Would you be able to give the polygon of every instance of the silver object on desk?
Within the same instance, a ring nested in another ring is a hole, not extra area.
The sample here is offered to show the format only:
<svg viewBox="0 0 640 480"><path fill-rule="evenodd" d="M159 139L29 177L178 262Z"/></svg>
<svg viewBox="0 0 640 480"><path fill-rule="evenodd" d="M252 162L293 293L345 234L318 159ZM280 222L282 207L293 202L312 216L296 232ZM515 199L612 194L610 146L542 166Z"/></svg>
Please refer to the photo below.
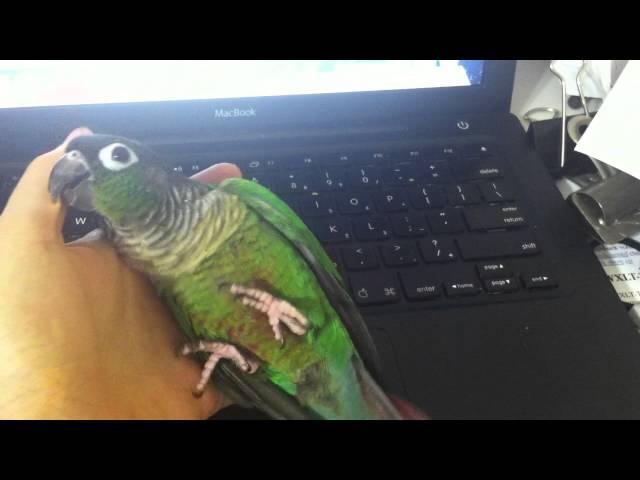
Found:
<svg viewBox="0 0 640 480"><path fill-rule="evenodd" d="M585 60L582 60L582 65L576 76L576 84L584 113L583 115L573 117L566 125L569 136L574 143L577 144L582 136L582 132L588 127L592 120L583 91L582 76L587 64ZM616 174L618 170L597 160L592 157L589 157L596 169L602 179L606 179Z"/></svg>
<svg viewBox="0 0 640 480"><path fill-rule="evenodd" d="M564 78L561 74L557 69L554 61L552 60L550 64L550 69L553 74L560 79L561 83L562 91L561 116L562 118L561 149L560 168L564 168L565 164L566 133L565 124L566 126L566 105L567 101L566 94L566 82Z"/></svg>
<svg viewBox="0 0 640 480"><path fill-rule="evenodd" d="M640 232L640 181L624 172L618 171L613 175L570 195L570 199L574 205L582 214L591 227L598 240L602 243L611 244L619 242Z"/></svg>
<svg viewBox="0 0 640 480"><path fill-rule="evenodd" d="M589 157L598 171L599 178L594 178L593 183L572 194L570 199L576 208L580 211L600 243L611 244L619 242L640 232L640 181L633 177L593 158ZM582 135L582 127L588 127L592 119L583 94L581 77L586 65L584 60L576 78L578 89L584 111L584 115L574 117L567 123L567 130L572 141L577 144Z"/></svg>
<svg viewBox="0 0 640 480"><path fill-rule="evenodd" d="M542 113L547 113L551 114L550 119L554 119L559 117L560 113L557 109L550 107L537 107L529 110L523 115L523 119L528 122L536 121L535 115Z"/></svg>

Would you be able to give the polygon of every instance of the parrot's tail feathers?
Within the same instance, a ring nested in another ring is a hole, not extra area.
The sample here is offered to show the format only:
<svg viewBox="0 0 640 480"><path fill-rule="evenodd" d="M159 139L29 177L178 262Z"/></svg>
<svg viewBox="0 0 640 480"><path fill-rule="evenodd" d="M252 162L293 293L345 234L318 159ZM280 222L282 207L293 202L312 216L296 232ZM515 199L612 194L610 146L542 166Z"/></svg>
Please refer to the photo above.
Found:
<svg viewBox="0 0 640 480"><path fill-rule="evenodd" d="M394 395L388 394L391 401L400 413L404 420L428 420L432 419L427 415L418 408L410 403Z"/></svg>
<svg viewBox="0 0 640 480"><path fill-rule="evenodd" d="M371 419L382 420L403 420L404 418L401 412L394 404L391 400L382 390L371 376L358 357L353 361L357 378L368 413Z"/></svg>
<svg viewBox="0 0 640 480"><path fill-rule="evenodd" d="M358 358L354 363L355 369L364 399L370 414L374 419L387 420L429 420L430 418L419 409L410 403L394 395L389 395L383 392L364 367Z"/></svg>

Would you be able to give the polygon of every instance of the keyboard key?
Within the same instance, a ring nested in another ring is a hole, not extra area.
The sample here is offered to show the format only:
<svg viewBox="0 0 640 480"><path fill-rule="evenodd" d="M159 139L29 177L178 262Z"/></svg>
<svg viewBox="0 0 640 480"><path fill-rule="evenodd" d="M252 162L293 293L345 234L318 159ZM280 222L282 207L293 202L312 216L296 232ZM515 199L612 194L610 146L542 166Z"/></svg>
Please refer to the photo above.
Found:
<svg viewBox="0 0 640 480"><path fill-rule="evenodd" d="M471 231L481 231L495 229L514 228L526 226L527 222L517 206L511 204L510 206L488 207L482 207L465 209L464 213L467 223Z"/></svg>
<svg viewBox="0 0 640 480"><path fill-rule="evenodd" d="M255 158L238 160L236 163L242 171L244 175L248 176L251 172L258 171L262 171L266 169L273 169L280 164L279 159L275 158L267 157L269 158Z"/></svg>
<svg viewBox="0 0 640 480"><path fill-rule="evenodd" d="M362 167L357 167L349 169L348 179L350 186L354 188L375 188L380 185L380 174L378 168L374 166L364 166Z"/></svg>
<svg viewBox="0 0 640 480"><path fill-rule="evenodd" d="M523 275L523 280L526 288L530 290L535 289L549 289L559 287L557 282L550 273L546 272L542 272L540 273Z"/></svg>
<svg viewBox="0 0 640 480"><path fill-rule="evenodd" d="M454 281L444 282L445 289L447 296L452 297L467 296L471 296L479 294L481 292L481 288L475 279L469 278L467 279L461 279Z"/></svg>
<svg viewBox="0 0 640 480"><path fill-rule="evenodd" d="M484 280L484 284L486 289L488 293L508 293L518 291L519 289L518 281L513 278L496 278L494 279L488 279Z"/></svg>
<svg viewBox="0 0 640 480"><path fill-rule="evenodd" d="M360 240L384 240L391 237L391 230L385 217L379 216L367 216L353 219L354 230L356 237Z"/></svg>
<svg viewBox="0 0 640 480"><path fill-rule="evenodd" d="M299 212L297 212L298 208L296 200L297 200L297 197L293 195L287 194L280 194L279 197L282 201L288 205L288 206L299 214Z"/></svg>
<svg viewBox="0 0 640 480"><path fill-rule="evenodd" d="M427 300L437 298L440 296L440 283L428 277L424 272L412 271L400 272L400 278L405 294L409 300Z"/></svg>
<svg viewBox="0 0 640 480"><path fill-rule="evenodd" d="M456 169L456 176L459 180L464 181L483 179L490 179L503 177L503 170L497 161L489 159L487 160L482 160L474 159L460 163Z"/></svg>
<svg viewBox="0 0 640 480"><path fill-rule="evenodd" d="M456 206L463 206L481 203L482 198L479 190L477 186L472 184L468 185L462 185L458 184L447 188L447 193L450 204Z"/></svg>
<svg viewBox="0 0 640 480"><path fill-rule="evenodd" d="M318 178L312 180L313 189L320 191L335 191L344 190L346 178L345 170L337 168L329 168L327 169L322 169Z"/></svg>
<svg viewBox="0 0 640 480"><path fill-rule="evenodd" d="M351 226L348 220L340 219L312 219L305 223L307 223L309 227L322 243L337 243L350 241L352 237Z"/></svg>
<svg viewBox="0 0 640 480"><path fill-rule="evenodd" d="M465 227L461 213L458 209L448 208L441 210L427 213L427 218L433 234L450 233L459 233L465 231Z"/></svg>
<svg viewBox="0 0 640 480"><path fill-rule="evenodd" d="M93 230L97 227L97 219L94 214L70 208L67 213L63 227L63 236L69 241L77 239L82 237Z"/></svg>
<svg viewBox="0 0 640 480"><path fill-rule="evenodd" d="M447 158L451 158L455 157L458 153L458 152L457 148L451 145L441 145L437 150L438 154L443 157Z"/></svg>
<svg viewBox="0 0 640 480"><path fill-rule="evenodd" d="M420 241L420 249L425 262L430 263L441 263L452 262L456 260L457 256L454 244L452 239L429 239Z"/></svg>
<svg viewBox="0 0 640 480"><path fill-rule="evenodd" d="M349 166L357 163L361 163L365 162L365 158L362 157L358 158L358 155L345 152L340 153L322 155L322 163L328 165L336 165Z"/></svg>
<svg viewBox="0 0 640 480"><path fill-rule="evenodd" d="M500 278L511 277L512 272L508 265L503 262L489 262L487 263L481 263L476 265L479 277L482 279L490 278L494 278L496 277Z"/></svg>
<svg viewBox="0 0 640 480"><path fill-rule="evenodd" d="M461 280L450 282L445 282L444 287L448 297L464 297L479 294L482 290L475 279L459 279Z"/></svg>
<svg viewBox="0 0 640 480"><path fill-rule="evenodd" d="M334 200L330 197L317 195L306 195L298 199L298 210L301 215L306 217L329 216L334 215L336 208Z"/></svg>
<svg viewBox="0 0 640 480"><path fill-rule="evenodd" d="M384 170L383 179L386 185L412 185L417 183L421 177L419 168L417 164L405 163L401 163Z"/></svg>
<svg viewBox="0 0 640 480"><path fill-rule="evenodd" d="M272 175L261 172L249 172L243 177L249 180L253 181L265 187L273 190L275 182L275 180Z"/></svg>
<svg viewBox="0 0 640 480"><path fill-rule="evenodd" d="M196 174L205 168L207 167L204 163L194 162L184 162L181 164L184 174L188 176L191 176Z"/></svg>
<svg viewBox="0 0 640 480"><path fill-rule="evenodd" d="M401 298L397 282L394 274L387 272L377 272L376 275L367 274L352 275L350 280L353 297L357 303L362 305L391 303L399 301Z"/></svg>
<svg viewBox="0 0 640 480"><path fill-rule="evenodd" d="M373 196L379 211L387 213L408 211L408 201L404 193L399 190L388 190L381 192L376 192Z"/></svg>
<svg viewBox="0 0 640 480"><path fill-rule="evenodd" d="M358 214L373 213L375 210L372 202L367 193L362 192L339 195L336 202L338 211L343 214L351 215Z"/></svg>
<svg viewBox="0 0 640 480"><path fill-rule="evenodd" d="M402 150L396 150L392 151L389 155L390 159L398 163L415 162L419 161L425 158L426 151L419 149L410 149L408 150L404 149Z"/></svg>
<svg viewBox="0 0 640 480"><path fill-rule="evenodd" d="M394 215L391 218L393 232L400 237L416 237L425 236L427 233L427 226L425 218L421 214L411 213Z"/></svg>
<svg viewBox="0 0 640 480"><path fill-rule="evenodd" d="M486 202L491 203L495 203L511 201L514 199L514 194L512 188L499 181L489 182L481 184L480 187L483 196Z"/></svg>
<svg viewBox="0 0 640 480"><path fill-rule="evenodd" d="M290 193L311 192L310 184L314 174L310 172L302 170L289 171L289 172L277 175L275 178L274 188L277 193Z"/></svg>
<svg viewBox="0 0 640 480"><path fill-rule="evenodd" d="M377 151L367 152L360 152L358 155L359 158L366 163L370 163L375 164L383 162L388 156L386 152L381 151Z"/></svg>
<svg viewBox="0 0 640 480"><path fill-rule="evenodd" d="M376 268L379 266L379 261L378 256L374 247L361 246L359 247L344 247L341 249L342 253L342 257L346 267L349 270L364 270Z"/></svg>
<svg viewBox="0 0 640 480"><path fill-rule="evenodd" d="M339 251L335 248L325 248L325 250L327 254L334 264L337 269L341 269Z"/></svg>
<svg viewBox="0 0 640 480"><path fill-rule="evenodd" d="M426 164L425 177L426 183L434 183L436 184L447 183L451 180L451 176L446 162L439 161L441 162L430 162Z"/></svg>
<svg viewBox="0 0 640 480"><path fill-rule="evenodd" d="M410 192L410 198L412 206L417 209L437 208L441 208L445 206L445 197L441 187L433 186L422 186Z"/></svg>
<svg viewBox="0 0 640 480"><path fill-rule="evenodd" d="M406 242L395 242L390 245L386 245L381 247L382 256L384 261L387 266L395 267L396 266L405 266L418 264L419 258L419 254L415 244Z"/></svg>
<svg viewBox="0 0 640 480"><path fill-rule="evenodd" d="M462 256L466 260L475 260L502 257L533 255L540 252L540 248L532 233L528 232L506 232L482 234L472 234L456 239Z"/></svg>
<svg viewBox="0 0 640 480"><path fill-rule="evenodd" d="M294 168L306 168L318 165L318 162L314 156L306 155L302 155L302 156L294 158L290 165Z"/></svg>
<svg viewBox="0 0 640 480"><path fill-rule="evenodd" d="M487 156L491 155L492 151L491 146L486 143L481 143L477 144L466 145L461 148L461 153L464 155L474 157L483 156Z"/></svg>

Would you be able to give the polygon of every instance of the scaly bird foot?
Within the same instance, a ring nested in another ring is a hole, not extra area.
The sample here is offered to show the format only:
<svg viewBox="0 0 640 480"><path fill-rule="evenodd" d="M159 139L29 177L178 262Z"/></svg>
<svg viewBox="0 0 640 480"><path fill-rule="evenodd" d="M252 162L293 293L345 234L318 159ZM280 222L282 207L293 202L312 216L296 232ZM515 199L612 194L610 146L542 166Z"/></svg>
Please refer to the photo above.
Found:
<svg viewBox="0 0 640 480"><path fill-rule="evenodd" d="M200 352L204 352L211 353L203 368L200 380L194 392L197 397L201 396L217 364L220 359L226 359L230 360L240 369L248 373L254 373L257 369L259 365L257 362L244 356L234 345L222 342L212 341L201 341L190 342L184 345L180 353L184 355Z"/></svg>
<svg viewBox="0 0 640 480"><path fill-rule="evenodd" d="M243 304L251 307L264 313L268 316L269 322L273 330L276 340L283 344L285 339L282 334L281 323L285 324L291 332L297 335L304 335L308 330L309 326L309 322L307 318L288 302L277 298L265 291L234 284L231 287L231 293L240 296Z"/></svg>

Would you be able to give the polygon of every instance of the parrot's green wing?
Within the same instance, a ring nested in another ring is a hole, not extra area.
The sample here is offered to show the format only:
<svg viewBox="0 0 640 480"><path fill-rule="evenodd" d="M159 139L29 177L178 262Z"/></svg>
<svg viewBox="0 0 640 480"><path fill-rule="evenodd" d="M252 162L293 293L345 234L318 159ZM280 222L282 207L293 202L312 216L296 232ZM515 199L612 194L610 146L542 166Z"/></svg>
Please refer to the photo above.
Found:
<svg viewBox="0 0 640 480"><path fill-rule="evenodd" d="M335 266L315 236L302 221L285 203L269 190L252 181L233 178L222 182L217 188L227 193L236 195L263 220L271 225L293 244L310 266L326 294L328 299L344 324L364 365L378 383L382 385L382 376L377 351L369 332L356 306L344 287L344 283Z"/></svg>
<svg viewBox="0 0 640 480"><path fill-rule="evenodd" d="M317 415L301 406L299 402L270 381L263 372L259 371L253 374L249 374L241 371L228 361L222 360L215 369L212 376L216 386L221 391L231 400L235 403L246 408L256 408L275 419L303 420L310 419L318 419ZM155 284L161 297L172 312L174 318L185 335L191 340L198 338L193 331L187 312L182 309L168 289L164 288L159 284Z"/></svg>

